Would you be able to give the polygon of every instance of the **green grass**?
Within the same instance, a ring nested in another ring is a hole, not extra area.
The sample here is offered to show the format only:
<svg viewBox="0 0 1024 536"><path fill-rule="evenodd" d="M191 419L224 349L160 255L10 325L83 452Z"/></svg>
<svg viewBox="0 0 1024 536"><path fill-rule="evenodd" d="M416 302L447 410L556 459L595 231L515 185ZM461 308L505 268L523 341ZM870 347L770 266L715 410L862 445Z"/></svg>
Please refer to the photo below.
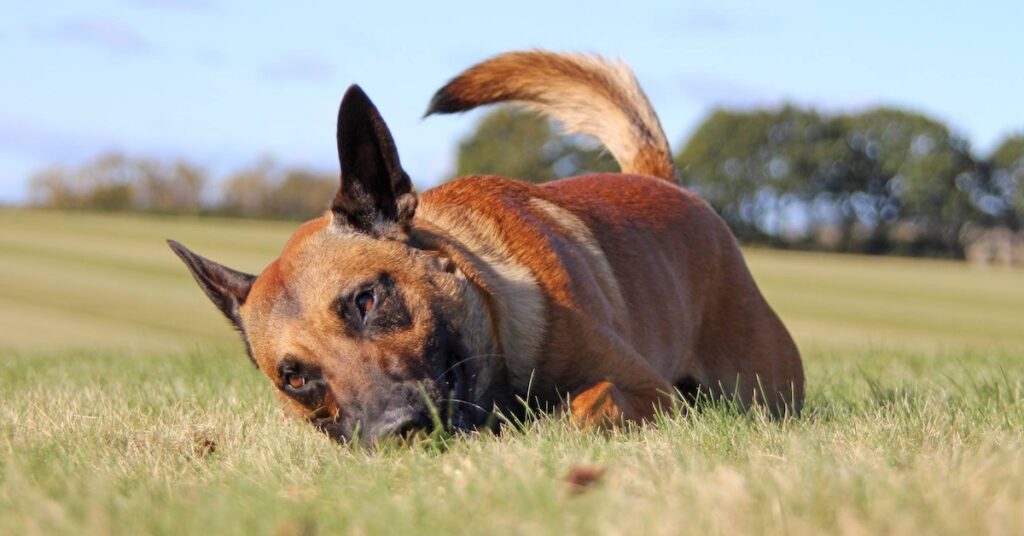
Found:
<svg viewBox="0 0 1024 536"><path fill-rule="evenodd" d="M255 272L274 256L294 225L247 222L0 211L0 454L0 533L223 533L227 534L404 533L714 533L1022 533L1024 520L1024 272L974 269L957 263L750 251L747 258L763 290L793 331L805 354L809 388L804 416L781 423L715 406L687 416L667 415L661 425L600 435L579 433L561 418L542 419L497 437L489 435L372 452L335 445L305 425L284 418L265 379L249 365L237 340L161 240L172 237L228 265ZM572 494L563 479L574 466L604 467L604 476L581 494Z"/></svg>

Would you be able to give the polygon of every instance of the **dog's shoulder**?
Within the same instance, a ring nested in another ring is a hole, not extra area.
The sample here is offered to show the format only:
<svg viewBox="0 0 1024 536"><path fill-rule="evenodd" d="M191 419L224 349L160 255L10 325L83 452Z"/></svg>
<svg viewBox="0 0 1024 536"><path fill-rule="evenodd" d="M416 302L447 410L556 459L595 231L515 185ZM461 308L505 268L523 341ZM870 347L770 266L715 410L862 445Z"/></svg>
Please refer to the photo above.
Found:
<svg viewBox="0 0 1024 536"><path fill-rule="evenodd" d="M458 178L440 185L421 194L420 206L429 210L443 210L451 208L464 210L479 206L495 208L497 204L504 207L511 207L539 194L540 190L538 186L527 182L491 175L472 175Z"/></svg>
<svg viewBox="0 0 1024 536"><path fill-rule="evenodd" d="M474 175L462 177L442 184L423 193L420 202L435 209L454 207L465 209L472 206L485 205L490 207L528 204L531 199L537 198L563 205L583 204L589 206L597 204L618 205L639 210L666 203L684 203L688 205L701 206L705 204L698 195L670 182L643 175L616 173L603 173L576 176L539 184L492 175Z"/></svg>
<svg viewBox="0 0 1024 536"><path fill-rule="evenodd" d="M653 226L659 228L678 225L720 227L721 223L715 211L696 193L670 182L643 175L615 173L576 176L540 184L487 175L462 177L429 190L421 195L420 214L434 221L484 219L493 222L507 232L536 226L538 214L551 213L543 208L553 206L578 218L591 228L612 227L619 229L624 225L636 230Z"/></svg>

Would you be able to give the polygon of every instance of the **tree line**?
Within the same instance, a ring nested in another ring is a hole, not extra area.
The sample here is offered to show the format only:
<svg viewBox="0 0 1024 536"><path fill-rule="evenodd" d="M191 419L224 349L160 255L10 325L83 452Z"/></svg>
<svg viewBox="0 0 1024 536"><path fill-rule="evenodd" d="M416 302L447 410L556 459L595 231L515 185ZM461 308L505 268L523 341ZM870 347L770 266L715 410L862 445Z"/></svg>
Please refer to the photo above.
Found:
<svg viewBox="0 0 1024 536"><path fill-rule="evenodd" d="M337 189L338 176L304 168L283 166L267 158L229 174L216 184L212 183L210 173L201 167L185 160L163 160L147 157L135 157L109 152L77 167L53 166L36 173L30 180L29 199L34 206L65 210L86 210L167 214L204 215L274 219L304 220L314 217L324 210Z"/></svg>
<svg viewBox="0 0 1024 536"><path fill-rule="evenodd" d="M701 194L721 215L741 241L778 247L871 253L961 257L971 242L992 228L1019 242L1024 210L1024 134L1007 137L990 155L978 156L968 142L939 121L923 114L891 108L877 108L856 113L828 114L792 105L770 110L740 111L720 109L710 114L675 156L685 185ZM148 212L170 214L201 214L282 219L306 219L321 213L338 186L336 174L282 166L266 158L215 182L202 167L182 160L169 161L111 153L76 167L49 167L32 176L30 194L34 205L62 209ZM496 174L539 182L585 173L616 170L615 164L603 150L587 140L561 136L547 119L510 108L499 108L484 117L458 145L455 175Z"/></svg>
<svg viewBox="0 0 1024 536"><path fill-rule="evenodd" d="M743 240L774 245L871 253L894 253L953 257L962 256L964 233L973 228L1006 227L1019 230L1024 209L1021 187L1024 176L1024 137L1007 138L988 159L976 155L967 141L933 118L897 109L881 108L853 114L824 115L812 110L785 107L776 111L738 112L718 111L702 124L676 157L686 181L709 201Z"/></svg>

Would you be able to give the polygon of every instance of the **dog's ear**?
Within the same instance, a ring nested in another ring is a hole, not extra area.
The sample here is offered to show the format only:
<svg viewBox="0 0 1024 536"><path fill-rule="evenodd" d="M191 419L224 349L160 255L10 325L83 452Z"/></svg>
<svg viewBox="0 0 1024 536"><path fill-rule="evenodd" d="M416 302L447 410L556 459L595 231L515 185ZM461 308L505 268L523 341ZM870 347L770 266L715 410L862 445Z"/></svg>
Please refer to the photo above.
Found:
<svg viewBox="0 0 1024 536"><path fill-rule="evenodd" d="M210 299L232 323L236 329L245 335L239 314L239 308L245 301L256 277L252 275L233 270L194 253L175 241L168 239L167 243L177 256L185 263L195 280Z"/></svg>
<svg viewBox="0 0 1024 536"><path fill-rule="evenodd" d="M353 227L363 232L380 235L396 224L404 228L412 218L418 202L410 178L401 166L392 135L376 108L359 86L353 85L347 90L340 105L337 127L337 143L341 168L341 183L331 207L336 224Z"/></svg>

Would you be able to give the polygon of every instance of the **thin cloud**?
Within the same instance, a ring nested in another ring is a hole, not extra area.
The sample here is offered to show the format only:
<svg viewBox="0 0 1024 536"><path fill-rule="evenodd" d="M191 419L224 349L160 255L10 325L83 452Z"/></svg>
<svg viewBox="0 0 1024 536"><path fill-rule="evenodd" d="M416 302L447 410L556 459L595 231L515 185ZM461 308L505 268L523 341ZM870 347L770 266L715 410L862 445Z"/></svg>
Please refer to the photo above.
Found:
<svg viewBox="0 0 1024 536"><path fill-rule="evenodd" d="M133 3L142 6L149 7L162 8L181 9L185 10L206 9L213 6L213 2L206 0L133 0Z"/></svg>
<svg viewBox="0 0 1024 536"><path fill-rule="evenodd" d="M683 94L707 106L718 106L746 108L762 107L776 105L783 100L782 96L769 91L722 78L710 76L695 76L684 76L680 82L680 86Z"/></svg>
<svg viewBox="0 0 1024 536"><path fill-rule="evenodd" d="M50 38L72 43L94 46L120 53L130 53L147 52L153 49L152 44L130 25L118 19L106 18L90 18L69 20L53 28L39 32L40 37Z"/></svg>
<svg viewBox="0 0 1024 536"><path fill-rule="evenodd" d="M323 82L331 79L334 73L334 69L326 60L312 55L296 53L285 56L264 65L261 69L261 73L264 77L275 80L283 80L307 82Z"/></svg>
<svg viewBox="0 0 1024 536"><path fill-rule="evenodd" d="M777 90L746 84L729 79L712 76L695 75L683 77L678 84L682 94L708 108L727 108L739 110L766 109L773 109L788 103L817 110L824 113L836 114L845 113L856 113L876 107L890 105L897 107L913 109L913 106L882 102L876 99L842 99L818 95Z"/></svg>
<svg viewBox="0 0 1024 536"><path fill-rule="evenodd" d="M220 66L227 63L227 59L224 53L216 49L204 47L194 51L191 55L194 60L205 65L216 66Z"/></svg>
<svg viewBox="0 0 1024 536"><path fill-rule="evenodd" d="M78 136L17 120L2 120L0 124L0 151L43 159L50 159L58 161L78 160L108 149L115 144L101 136Z"/></svg>
<svg viewBox="0 0 1024 536"><path fill-rule="evenodd" d="M103 154L113 152L131 155L151 156L161 158L177 158L182 157L205 166L216 174L232 170L254 159L257 154L268 150L229 144L195 146L192 142L170 142L134 138L126 139L111 132L96 131L84 132L71 132L33 123L19 118L0 118L0 161L6 156L14 155L19 161L30 163L26 173L20 177L10 177L27 181L31 172L41 170L52 165L73 165L93 159Z"/></svg>
<svg viewBox="0 0 1024 536"><path fill-rule="evenodd" d="M717 7L703 6L694 6L684 10L677 16L670 18L668 22L674 31L701 32L716 34L724 34L757 30L773 29L778 22L766 16L743 12L739 13L727 11Z"/></svg>
<svg viewBox="0 0 1024 536"><path fill-rule="evenodd" d="M720 10L706 7L695 7L685 11L678 21L682 26L688 29L697 29L715 31L727 31L736 28L739 22L733 15Z"/></svg>

